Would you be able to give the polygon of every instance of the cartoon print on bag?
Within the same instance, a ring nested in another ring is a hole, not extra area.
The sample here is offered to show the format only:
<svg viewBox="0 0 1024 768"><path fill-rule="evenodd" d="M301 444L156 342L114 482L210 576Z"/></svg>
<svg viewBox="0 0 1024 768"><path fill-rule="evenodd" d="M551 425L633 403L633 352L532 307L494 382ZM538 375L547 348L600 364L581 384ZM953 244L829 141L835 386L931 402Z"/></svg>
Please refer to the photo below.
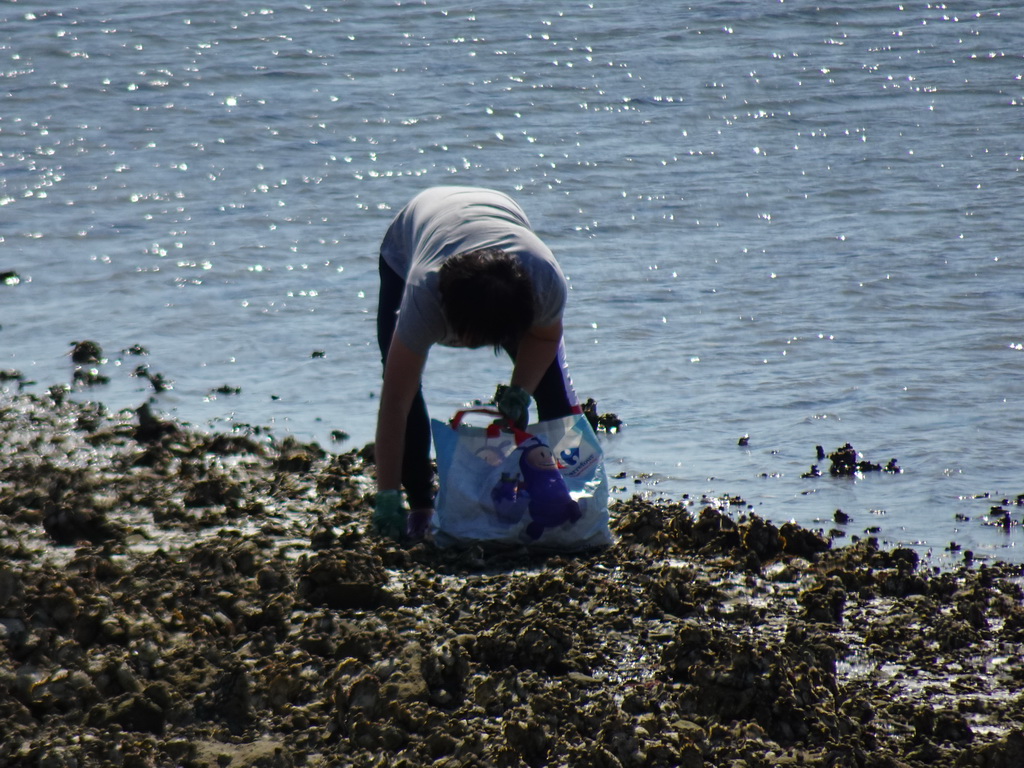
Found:
<svg viewBox="0 0 1024 768"><path fill-rule="evenodd" d="M531 521L526 528L526 534L531 539L537 540L546 528L556 527L567 522L574 523L583 516L577 502L573 500L550 447L539 438L533 437L521 444L520 468L523 475L522 489L528 497Z"/></svg>
<svg viewBox="0 0 1024 768"><path fill-rule="evenodd" d="M493 467L497 467L504 461L505 455L501 446L497 446L485 445L477 450L475 455Z"/></svg>
<svg viewBox="0 0 1024 768"><path fill-rule="evenodd" d="M519 522L527 510L528 502L528 496L521 492L521 477L518 473L512 474L502 472L501 478L496 486L492 489L491 494L495 512L499 521L508 525L513 525Z"/></svg>

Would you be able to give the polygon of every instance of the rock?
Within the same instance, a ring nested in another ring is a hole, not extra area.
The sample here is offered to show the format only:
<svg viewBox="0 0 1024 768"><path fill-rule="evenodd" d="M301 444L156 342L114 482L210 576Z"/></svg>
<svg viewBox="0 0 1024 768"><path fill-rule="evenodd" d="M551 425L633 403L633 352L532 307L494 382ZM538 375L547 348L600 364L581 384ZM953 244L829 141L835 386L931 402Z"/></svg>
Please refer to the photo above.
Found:
<svg viewBox="0 0 1024 768"><path fill-rule="evenodd" d="M72 342L71 358L73 362L80 364L98 363L102 361L102 348L97 342L88 340Z"/></svg>
<svg viewBox="0 0 1024 768"><path fill-rule="evenodd" d="M155 703L143 696L136 694L127 694L109 704L108 724L115 724L128 731L135 731L152 733L158 735L163 734L165 726L165 718L163 710Z"/></svg>
<svg viewBox="0 0 1024 768"><path fill-rule="evenodd" d="M299 585L299 591L310 603L336 609L345 608L373 608L381 605L387 598L385 587L389 579L379 559L351 552L342 554L324 550L306 561L308 565Z"/></svg>

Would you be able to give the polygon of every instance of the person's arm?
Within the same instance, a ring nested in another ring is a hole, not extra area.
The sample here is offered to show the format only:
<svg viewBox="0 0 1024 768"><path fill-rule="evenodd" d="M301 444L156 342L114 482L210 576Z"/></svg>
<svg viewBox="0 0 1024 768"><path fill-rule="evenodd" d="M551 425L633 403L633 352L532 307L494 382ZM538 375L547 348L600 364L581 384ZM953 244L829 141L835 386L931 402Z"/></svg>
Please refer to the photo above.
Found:
<svg viewBox="0 0 1024 768"><path fill-rule="evenodd" d="M411 405L419 388L426 357L414 351L402 342L396 335L392 340L385 365L376 432L375 453L378 491L399 490L401 485L401 476L406 424Z"/></svg>
<svg viewBox="0 0 1024 768"><path fill-rule="evenodd" d="M520 387L532 396L542 377L557 355L563 332L562 320L558 319L555 323L547 326L530 328L519 343L510 384L514 387Z"/></svg>

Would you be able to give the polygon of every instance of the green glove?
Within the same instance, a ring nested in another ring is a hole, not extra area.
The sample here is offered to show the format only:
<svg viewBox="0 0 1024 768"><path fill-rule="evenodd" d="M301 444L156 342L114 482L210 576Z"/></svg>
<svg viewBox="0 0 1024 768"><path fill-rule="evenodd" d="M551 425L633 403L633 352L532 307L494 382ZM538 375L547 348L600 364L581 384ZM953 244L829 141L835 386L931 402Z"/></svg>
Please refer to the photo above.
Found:
<svg viewBox="0 0 1024 768"><path fill-rule="evenodd" d="M401 492L397 490L384 490L376 493L375 507L371 520L373 528L377 533L399 541L405 535L406 527L406 512L403 506Z"/></svg>
<svg viewBox="0 0 1024 768"><path fill-rule="evenodd" d="M528 422L528 410L531 399L530 394L524 389L518 386L507 386L501 385L498 389L495 396L495 403L499 411L519 429L525 429Z"/></svg>

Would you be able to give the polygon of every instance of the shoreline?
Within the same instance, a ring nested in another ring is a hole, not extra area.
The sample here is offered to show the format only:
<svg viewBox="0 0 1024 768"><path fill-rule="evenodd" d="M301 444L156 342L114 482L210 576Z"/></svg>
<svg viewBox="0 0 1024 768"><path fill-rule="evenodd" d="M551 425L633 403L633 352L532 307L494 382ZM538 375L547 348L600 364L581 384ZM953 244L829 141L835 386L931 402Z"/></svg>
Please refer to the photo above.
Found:
<svg viewBox="0 0 1024 768"><path fill-rule="evenodd" d="M729 767L779 766L1014 766L1024 764L1023 567L998 561L930 570L910 548L880 549L872 538L839 547L796 525L775 526L748 511L636 497L612 503L613 547L589 556L538 556L526 552L442 551L426 543L407 548L366 534L373 467L366 449L335 453L257 428L235 433L202 433L147 410L109 415L101 405L46 395L0 395L0 761L5 765L144 765L225 766L371 765L520 766L560 765Z"/></svg>

